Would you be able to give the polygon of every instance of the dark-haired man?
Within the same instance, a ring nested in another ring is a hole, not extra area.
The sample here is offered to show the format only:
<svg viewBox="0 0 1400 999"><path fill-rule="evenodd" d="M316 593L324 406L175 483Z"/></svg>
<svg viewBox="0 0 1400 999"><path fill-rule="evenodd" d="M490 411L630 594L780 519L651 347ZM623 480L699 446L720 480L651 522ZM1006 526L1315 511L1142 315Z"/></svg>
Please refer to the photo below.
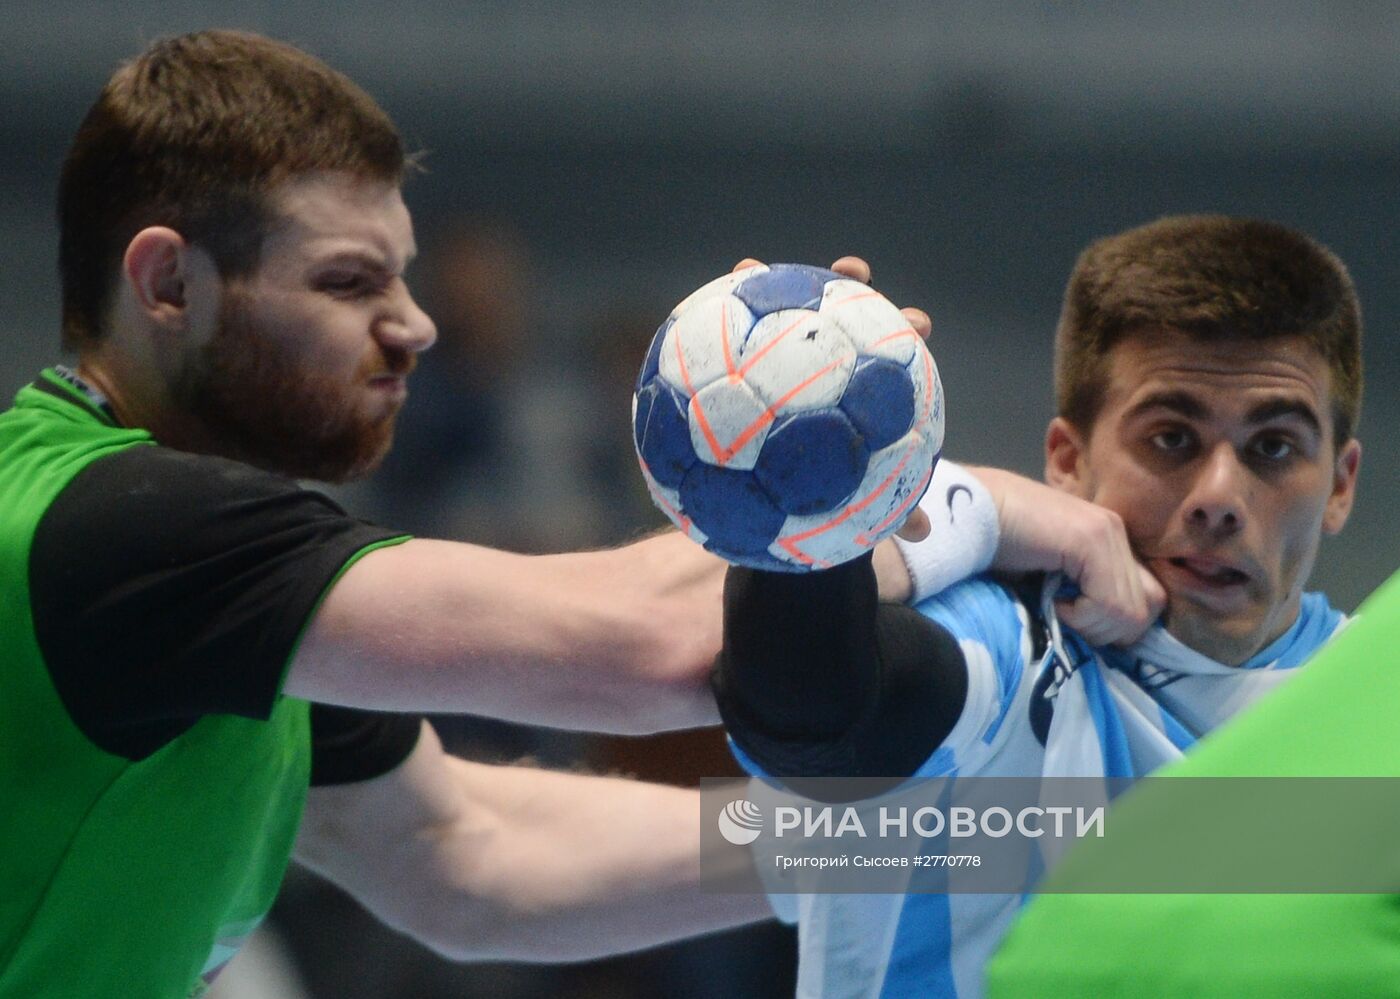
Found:
<svg viewBox="0 0 1400 999"><path fill-rule="evenodd" d="M1340 531L1350 511L1361 451L1353 435L1361 392L1360 313L1342 262L1312 240L1271 223L1214 216L1173 217L1101 240L1083 252L1070 279L1056 341L1057 413L1046 433L1046 478L1053 490L1098 504L1120 518L1134 552L1166 589L1165 623L1127 650L1105 647L1046 586L1020 587L977 577L909 607L877 604L869 559L802 577L731 568L726 589L726 646L715 675L719 702L741 760L755 773L791 780L824 776L972 776L1134 778L1178 757L1201 735L1274 686L1334 633L1342 618L1321 595L1303 593L1322 535ZM801 904L801 996L975 996L984 964L1018 906L1019 895L910 895L879 904L826 893Z"/></svg>
<svg viewBox="0 0 1400 999"><path fill-rule="evenodd" d="M529 558L462 544L416 540L357 521L284 475L339 481L371 470L388 447L410 370L435 331L404 285L415 239L399 188L407 162L392 123L359 87L301 51L255 35L209 32L158 41L112 76L82 123L65 164L59 195L64 338L79 364L44 371L0 418L0 617L8 648L0 695L0 995L39 998L112 994L178 999L202 991L270 906L292 849L394 924L448 955L567 959L637 947L763 917L763 901L697 894L698 797L691 791L452 760L417 715L368 715L342 706L473 712L554 725L638 733L714 720L705 674L719 644L720 564L679 536L657 537L616 551Z"/></svg>

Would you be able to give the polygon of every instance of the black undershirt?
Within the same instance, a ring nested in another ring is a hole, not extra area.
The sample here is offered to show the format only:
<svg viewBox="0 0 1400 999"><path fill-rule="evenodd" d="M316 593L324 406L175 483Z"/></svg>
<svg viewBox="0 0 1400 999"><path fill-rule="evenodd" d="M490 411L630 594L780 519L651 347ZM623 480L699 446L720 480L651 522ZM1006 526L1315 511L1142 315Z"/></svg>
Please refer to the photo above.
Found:
<svg viewBox="0 0 1400 999"><path fill-rule="evenodd" d="M94 461L82 470L47 509L35 533L29 563L31 604L36 636L55 687L76 726L99 748L132 760L145 759L207 715L224 713L266 720L274 706L287 663L305 626L332 580L356 552L402 535L353 519L328 498L287 479L232 461L154 446L137 446ZM315 706L312 711L313 783L367 779L393 768L411 751L419 733L420 718Z"/></svg>

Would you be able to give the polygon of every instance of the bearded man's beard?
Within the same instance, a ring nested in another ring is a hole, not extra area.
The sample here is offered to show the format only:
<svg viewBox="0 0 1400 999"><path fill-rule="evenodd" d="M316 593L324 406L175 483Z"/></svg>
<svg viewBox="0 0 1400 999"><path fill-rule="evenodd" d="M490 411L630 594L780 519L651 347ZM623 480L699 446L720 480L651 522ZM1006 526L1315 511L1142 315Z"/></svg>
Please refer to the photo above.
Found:
<svg viewBox="0 0 1400 999"><path fill-rule="evenodd" d="M300 361L294 350L259 335L250 322L236 292L224 295L218 328L210 341L184 365L172 388L177 408L193 422L156 436L163 442L182 449L215 454L288 476L340 483L365 476L377 467L392 443L396 408L377 420L368 418L356 408L354 394L371 370L358 371L351 385L323 376L315 367ZM407 354L398 365L382 364L372 370L394 368L406 373L415 360Z"/></svg>

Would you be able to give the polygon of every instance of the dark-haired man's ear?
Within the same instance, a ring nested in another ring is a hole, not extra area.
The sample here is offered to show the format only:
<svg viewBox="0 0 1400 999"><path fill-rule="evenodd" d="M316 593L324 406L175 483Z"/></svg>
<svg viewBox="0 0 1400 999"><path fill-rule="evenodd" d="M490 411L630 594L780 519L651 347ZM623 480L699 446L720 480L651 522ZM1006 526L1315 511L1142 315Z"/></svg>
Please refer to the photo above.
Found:
<svg viewBox="0 0 1400 999"><path fill-rule="evenodd" d="M139 231L128 245L123 260L123 276L140 311L157 324L168 327L181 324L186 306L186 273L190 248L182 236L174 230L164 226L152 226Z"/></svg>
<svg viewBox="0 0 1400 999"><path fill-rule="evenodd" d="M1325 535L1334 535L1340 532L1346 523L1352 507L1361 456L1361 444L1353 438L1347 441L1338 452L1334 467L1333 487L1325 508L1322 527Z"/></svg>
<svg viewBox="0 0 1400 999"><path fill-rule="evenodd" d="M1089 499L1090 484L1084 462L1086 442L1076 428L1062 417L1056 416L1048 425L1045 440L1045 481L1053 487L1084 499Z"/></svg>

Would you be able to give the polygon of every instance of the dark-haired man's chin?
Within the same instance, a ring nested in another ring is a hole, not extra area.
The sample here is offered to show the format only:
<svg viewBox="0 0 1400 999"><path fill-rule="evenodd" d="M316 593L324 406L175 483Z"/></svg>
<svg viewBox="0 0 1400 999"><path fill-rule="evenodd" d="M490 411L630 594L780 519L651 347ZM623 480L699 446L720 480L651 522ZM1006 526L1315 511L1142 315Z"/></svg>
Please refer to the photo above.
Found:
<svg viewBox="0 0 1400 999"><path fill-rule="evenodd" d="M364 434L355 442L356 446L324 455L314 473L298 477L334 484L342 484L366 478L379 468L391 448L393 440L393 421L391 417L381 431L378 427L374 432Z"/></svg>
<svg viewBox="0 0 1400 999"><path fill-rule="evenodd" d="M1163 620L1168 632L1188 647L1224 665L1235 666L1244 663L1267 644L1256 615L1248 614L1225 616L1215 615L1172 594Z"/></svg>
<svg viewBox="0 0 1400 999"><path fill-rule="evenodd" d="M263 469L292 478L331 484L342 484L365 478L377 469L387 454L393 442L394 419L391 417L370 426L363 426L315 441L295 439L291 434L285 434L276 439L265 439L228 456Z"/></svg>

